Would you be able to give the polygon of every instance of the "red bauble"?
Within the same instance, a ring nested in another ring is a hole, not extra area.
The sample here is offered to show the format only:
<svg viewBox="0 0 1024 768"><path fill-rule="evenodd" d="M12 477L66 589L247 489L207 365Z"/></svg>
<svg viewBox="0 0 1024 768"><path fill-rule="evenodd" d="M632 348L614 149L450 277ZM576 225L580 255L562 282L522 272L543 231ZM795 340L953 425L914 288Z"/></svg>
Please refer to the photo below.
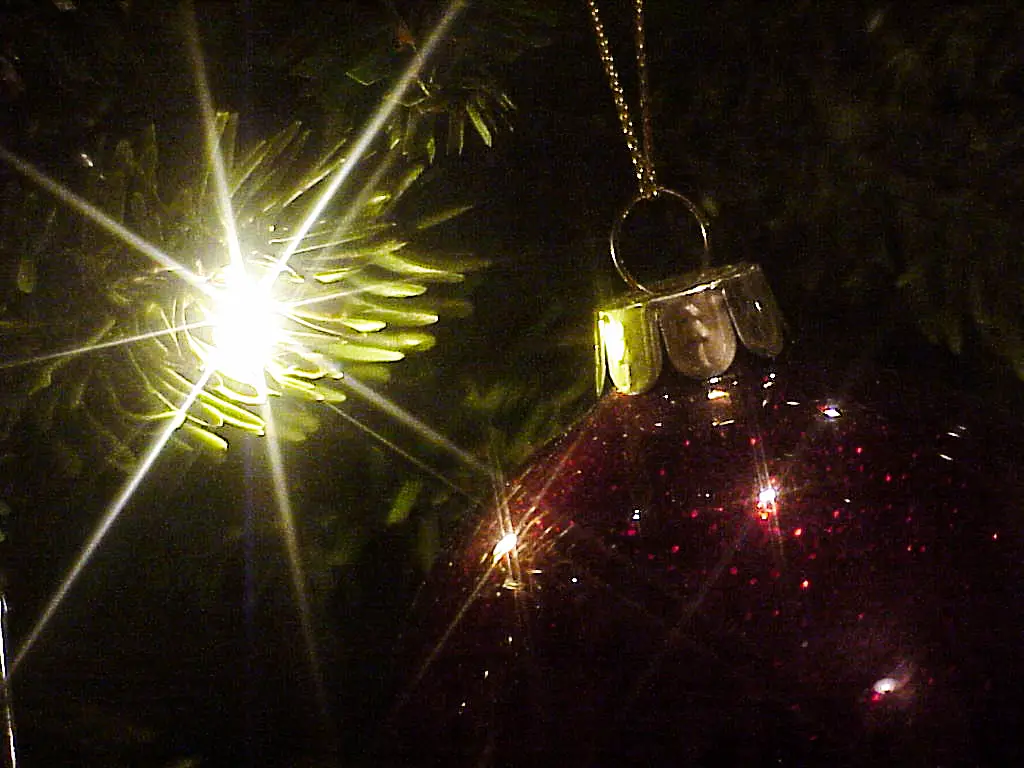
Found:
<svg viewBox="0 0 1024 768"><path fill-rule="evenodd" d="M664 372L653 387L637 395L611 394L513 481L435 576L421 606L423 648L409 674L387 753L398 764L525 766L666 765L1024 765L1024 711L1019 676L1024 638L1020 520L1024 498L1020 478L998 466L999 447L979 421L950 420L940 400L916 398L894 379L829 393L797 366L794 373L749 362L702 383Z"/></svg>
<svg viewBox="0 0 1024 768"><path fill-rule="evenodd" d="M887 415L901 392L863 407L850 400L813 398L779 374L752 381L730 376L705 387L675 380L640 396L610 395L508 487L505 502L485 512L480 524L436 576L424 606L426 646L411 677L392 746L403 764L538 766L558 759L580 765L1019 765L1024 735L1019 674L1022 635L1019 478L998 475L985 434L928 419L928 409Z"/></svg>

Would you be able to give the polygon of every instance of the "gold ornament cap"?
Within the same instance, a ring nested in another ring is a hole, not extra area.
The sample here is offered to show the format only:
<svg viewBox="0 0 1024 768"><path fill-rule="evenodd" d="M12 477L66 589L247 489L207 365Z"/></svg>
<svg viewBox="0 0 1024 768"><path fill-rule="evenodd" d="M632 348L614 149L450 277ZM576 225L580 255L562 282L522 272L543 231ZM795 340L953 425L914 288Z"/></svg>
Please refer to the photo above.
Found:
<svg viewBox="0 0 1024 768"><path fill-rule="evenodd" d="M703 270L690 276L668 280L636 290L596 312L597 385L600 393L608 374L618 392L635 396L649 390L661 376L665 354L675 370L690 378L704 380L725 373L733 363L739 343L758 356L773 357L783 349L783 337L781 316L765 276L758 264L742 263Z"/></svg>

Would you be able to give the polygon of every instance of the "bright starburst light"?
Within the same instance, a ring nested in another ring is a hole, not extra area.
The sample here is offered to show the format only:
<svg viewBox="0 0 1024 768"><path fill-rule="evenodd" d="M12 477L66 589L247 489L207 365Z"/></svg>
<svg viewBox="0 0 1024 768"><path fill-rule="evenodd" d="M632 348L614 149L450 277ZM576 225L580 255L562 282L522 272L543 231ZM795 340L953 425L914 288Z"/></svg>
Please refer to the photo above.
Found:
<svg viewBox="0 0 1024 768"><path fill-rule="evenodd" d="M282 337L281 320L282 308L271 297L269 287L251 277L240 267L229 266L224 272L223 285L213 298L211 316L213 346L212 355L218 371L236 381L251 387L262 401L267 395L266 370Z"/></svg>
<svg viewBox="0 0 1024 768"><path fill-rule="evenodd" d="M214 111L192 8L188 8L186 30L200 108L221 257L172 256L23 159L0 146L1 160L129 248L149 259L156 269L124 281L130 290L141 284L165 290L179 280L181 290L166 311L155 298L148 299L147 317L155 318L158 326L24 359L0 362L0 368L59 362L96 352L127 351L131 371L136 371L157 411L146 418L161 425L137 458L133 471L113 499L11 662L12 673L20 666L169 442L184 430L202 435L210 443L224 442L214 431L225 425L268 435L267 447L285 547L314 679L321 679L284 465L272 414L274 398L295 397L331 405L346 398L332 383L353 391L426 440L453 455L473 469L490 474L482 463L416 418L347 374L346 366L391 362L425 342L415 331L391 331L391 324L414 328L437 321L437 315L421 309L401 310L373 303L377 297L415 296L427 289L416 281L450 280L452 274L401 256L406 242L388 240L377 246L382 262L399 276L389 282L360 275L345 247L358 237L345 231L369 207L389 198L372 192L389 167L383 163L361 189L347 194L360 207L345 210L341 225L331 222L328 209L370 150L467 3L454 0L366 126L341 154L328 155L294 191L270 207L277 213L310 193L315 197L296 228L285 228L262 241L278 249L250 244L241 222L250 227L268 207L244 214L233 209L234 197L262 162L295 157L304 138L296 128L258 146L248 158L225 163L225 143L234 139L234 122ZM332 312L338 302L354 301L361 314L346 304L344 313ZM352 274L353 286L337 286Z"/></svg>

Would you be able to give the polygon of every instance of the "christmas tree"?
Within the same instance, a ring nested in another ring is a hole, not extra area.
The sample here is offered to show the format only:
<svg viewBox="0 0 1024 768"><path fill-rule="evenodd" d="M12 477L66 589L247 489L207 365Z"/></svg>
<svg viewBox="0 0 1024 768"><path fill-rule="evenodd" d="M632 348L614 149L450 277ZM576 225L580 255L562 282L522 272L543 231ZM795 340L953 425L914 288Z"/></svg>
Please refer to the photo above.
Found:
<svg viewBox="0 0 1024 768"><path fill-rule="evenodd" d="M29 638L34 649L13 677L25 747L44 760L158 765L176 758L298 765L305 755L353 756L387 704L379 680L414 586L437 557L447 533L493 492L498 470L510 471L578 415L592 394L592 309L615 292L606 246L609 224L629 198L631 170L583 2L397 2L78 3L8 2L0 11L1 264L0 461L17 646ZM654 153L663 181L697 201L710 218L716 255L763 264L792 328L826 356L950 379L958 392L1009 410L1020 402L1024 354L1021 252L1011 227L1018 190L1021 11L1009 2L911 11L877 4L680 4L651 1L647 9ZM95 556L37 638L32 625L91 540ZM630 3L602 4L618 59L631 57ZM245 282L272 285L269 311L247 315L261 293L223 302ZM659 277L686 271L675 255L654 253L638 269ZM262 340L257 364L225 355ZM151 456L145 482L130 483Z"/></svg>

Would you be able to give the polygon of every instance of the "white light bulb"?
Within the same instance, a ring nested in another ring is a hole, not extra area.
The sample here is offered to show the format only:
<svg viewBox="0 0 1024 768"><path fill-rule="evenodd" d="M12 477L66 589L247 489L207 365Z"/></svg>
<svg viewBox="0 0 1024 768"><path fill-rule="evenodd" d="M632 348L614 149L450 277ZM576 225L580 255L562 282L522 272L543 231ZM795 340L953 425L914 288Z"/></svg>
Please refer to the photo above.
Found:
<svg viewBox="0 0 1024 768"><path fill-rule="evenodd" d="M266 389L265 369L272 356L280 334L278 305L271 299L269 288L252 279L239 268L226 271L223 288L217 296L212 317L215 367L223 374L264 394Z"/></svg>

